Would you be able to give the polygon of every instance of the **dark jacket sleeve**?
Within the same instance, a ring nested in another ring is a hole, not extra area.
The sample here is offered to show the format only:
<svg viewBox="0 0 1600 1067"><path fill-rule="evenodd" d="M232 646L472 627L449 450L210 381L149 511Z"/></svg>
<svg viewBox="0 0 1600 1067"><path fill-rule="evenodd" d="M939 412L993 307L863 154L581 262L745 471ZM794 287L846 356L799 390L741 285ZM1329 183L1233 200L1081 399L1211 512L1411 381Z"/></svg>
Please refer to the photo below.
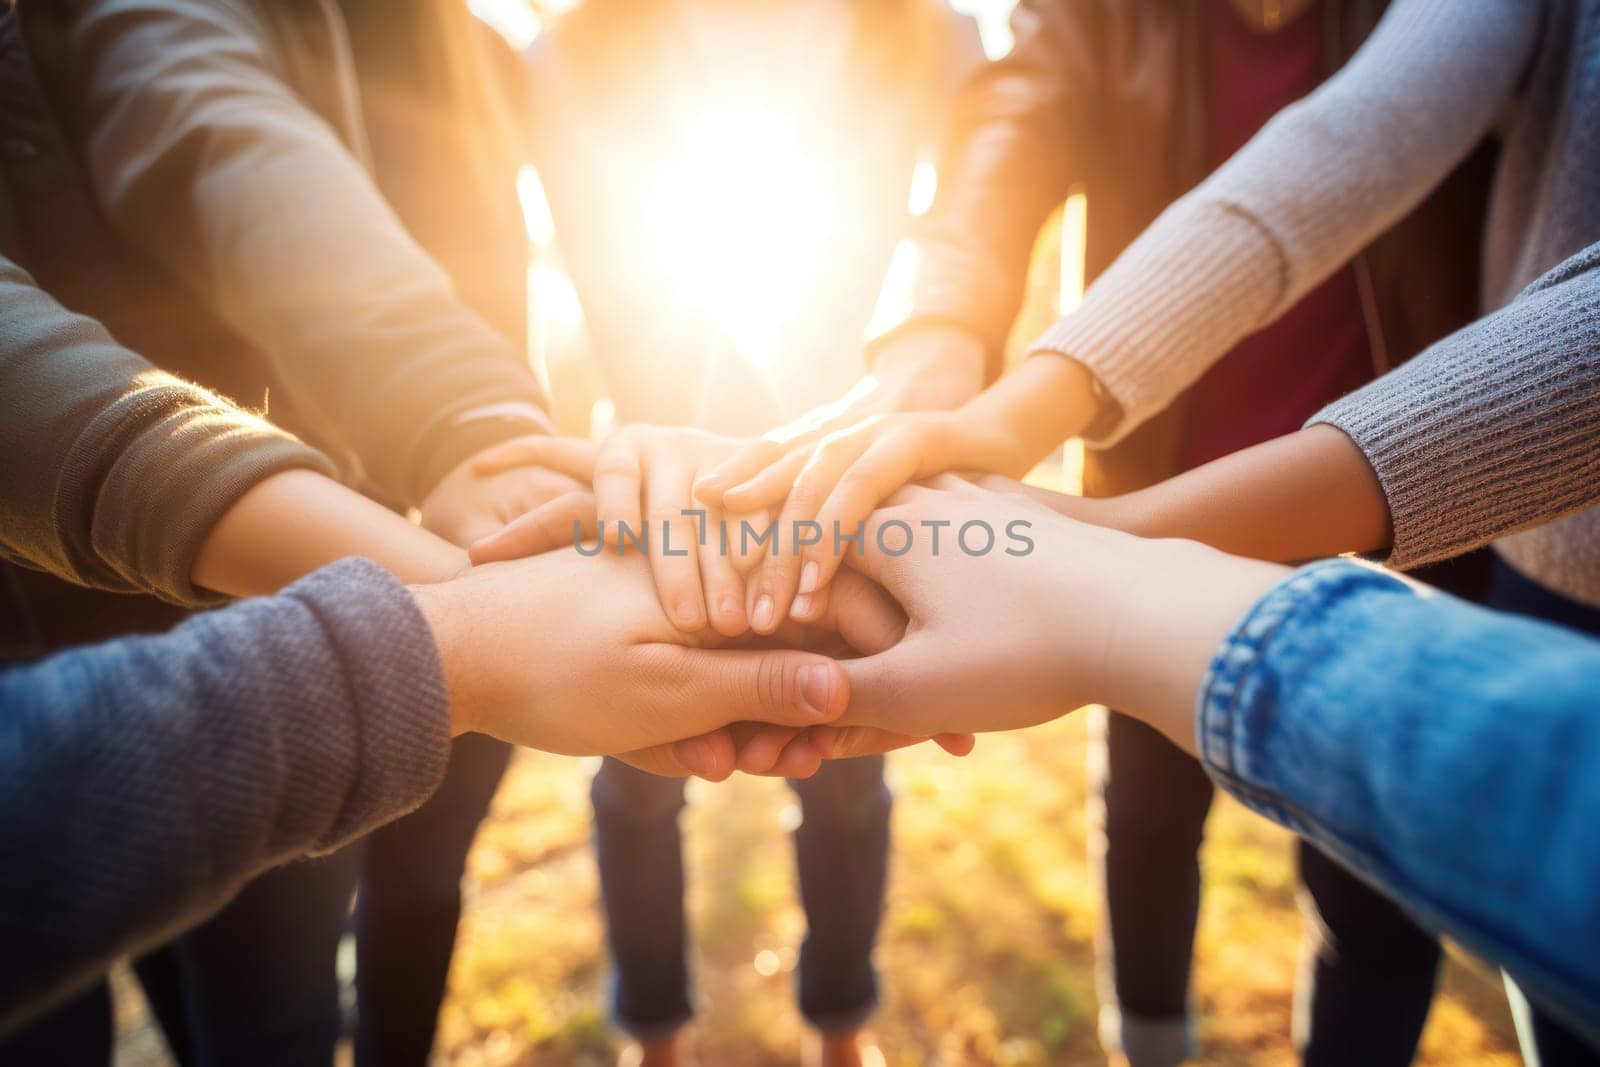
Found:
<svg viewBox="0 0 1600 1067"><path fill-rule="evenodd" d="M436 459L458 433L473 434L459 418L474 409L521 404L538 418L542 392L520 352L459 300L446 273L414 242L350 149L293 89L293 69L311 56L264 21L289 9L237 0L83 0L73 40L73 64L81 90L76 120L96 190L113 224L191 287L235 330L267 354L317 441L337 442L385 496L405 504L418 504L442 470Z"/></svg>
<svg viewBox="0 0 1600 1067"><path fill-rule="evenodd" d="M11 262L0 258L0 552L7 559L85 585L120 591L148 592L184 605L218 600L189 581L194 558L210 529L244 492L274 472L296 467L331 472L327 459L291 436L222 399L164 373L116 343L98 323L66 311Z"/></svg>
<svg viewBox="0 0 1600 1067"><path fill-rule="evenodd" d="M0 676L0 1033L98 976L114 958L162 941L217 909L250 878L272 865L336 846L420 804L441 779L449 749L447 696L432 634L408 592L391 575L365 560L347 560L319 571L274 597L246 601L196 617L167 635L129 638L71 651Z"/></svg>
<svg viewBox="0 0 1600 1067"><path fill-rule="evenodd" d="M957 94L939 154L937 194L929 211L912 230L917 262L908 315L893 327L921 321L953 322L974 332L998 356L1022 301L1031 249L1041 225L1074 184L1096 94L1098 58L1083 15L1064 0L1022 0L1011 19L1016 45L1006 57L980 67Z"/></svg>

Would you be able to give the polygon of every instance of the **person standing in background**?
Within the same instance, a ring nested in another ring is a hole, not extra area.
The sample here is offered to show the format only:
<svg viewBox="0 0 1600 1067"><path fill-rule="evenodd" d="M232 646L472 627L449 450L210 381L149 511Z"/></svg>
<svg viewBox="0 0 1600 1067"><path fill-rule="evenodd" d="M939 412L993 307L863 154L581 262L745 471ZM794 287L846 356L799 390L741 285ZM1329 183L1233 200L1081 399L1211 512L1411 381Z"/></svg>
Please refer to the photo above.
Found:
<svg viewBox="0 0 1600 1067"><path fill-rule="evenodd" d="M1126 3L1023 0L1012 16L1016 48L965 86L951 120L934 204L915 230L917 273L908 315L882 335L868 352L879 388L820 421L823 434L880 413L959 408L1000 372L1005 340L1019 310L1030 249L1043 219L1075 188L1086 194L1085 280L1094 284L1130 242L1278 114L1325 83L1373 32L1388 5L1374 0L1212 0ZM1455 170L1427 199L1266 326L1242 338L1163 410L1129 432L1103 441L1096 420L1117 414L1109 397L1086 384L1075 404L1023 390L1057 417L1084 421L1086 496L1120 495L1296 429L1327 404L1478 317L1483 217L1495 146L1481 133L1449 162ZM1141 723L1111 711L1097 726L1104 831L1095 857L1104 876L1105 918L1101 941L1101 1041L1110 1055L1141 1067L1174 1065L1195 1052L1188 982L1200 893L1198 851L1213 786L1199 764ZM1298 857L1312 923L1294 1035L1308 1065L1410 1063L1432 1000L1438 944L1395 906L1307 843ZM820 445L796 484L809 450L766 441L699 481L698 498L734 511L783 505L779 521L815 517L862 441L883 468L924 464L938 449L894 434L901 414ZM816 606L827 582L810 550L806 558L770 555L749 582L751 600L772 604L772 622ZM1471 596L1482 583L1482 558L1420 576ZM852 501L878 488L864 456L849 475ZM963 468L973 467L978 446L963 441Z"/></svg>
<svg viewBox="0 0 1600 1067"><path fill-rule="evenodd" d="M2 160L15 216L7 251L68 307L99 319L159 367L263 409L330 457L344 480L393 508L417 508L427 526L460 545L579 481L552 470L524 469L505 481L472 474L471 457L495 442L552 428L526 354L524 277L528 252L515 190L525 124L517 58L457 0L284 4L237 0L38 0L5 13L0 42L7 142L30 147ZM502 741L472 736L455 743L443 785L417 813L327 858L276 870L250 884L225 910L137 967L177 1058L185 1064L330 1064L342 1028L334 959L358 880L359 1063L391 1065L427 1062L455 936L463 860L511 751ZM7 657L24 660L74 643L170 628L182 612L145 598L111 597L7 567L3 616ZM111 1058L110 1007L103 984L0 1047L5 1061L104 1064Z"/></svg>
<svg viewBox="0 0 1600 1067"><path fill-rule="evenodd" d="M914 169L941 122L955 88L982 57L975 26L936 0L861 0L854 2L691 0L588 0L550 25L528 53L535 110L534 160L553 220L556 244L582 306L592 356L621 424L648 423L734 433L759 432L839 393L861 375L861 340L905 218ZM808 933L799 964L799 1004L808 1023L821 1033L821 1063L859 1063L859 1031L878 1004L871 958L887 876L890 806L881 756L826 763L810 781L793 782L805 820L794 837ZM684 786L607 759L593 781L597 854L615 977L614 1014L648 1065L675 1063L679 1031L693 1017L679 817Z"/></svg>

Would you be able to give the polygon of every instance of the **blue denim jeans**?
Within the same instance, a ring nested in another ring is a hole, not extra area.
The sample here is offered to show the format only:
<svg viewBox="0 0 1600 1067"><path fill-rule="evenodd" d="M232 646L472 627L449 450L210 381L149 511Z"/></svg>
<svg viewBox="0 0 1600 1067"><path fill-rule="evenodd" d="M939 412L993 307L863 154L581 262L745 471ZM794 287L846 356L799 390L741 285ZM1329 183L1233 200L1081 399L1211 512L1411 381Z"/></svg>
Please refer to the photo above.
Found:
<svg viewBox="0 0 1600 1067"><path fill-rule="evenodd" d="M1506 969L1536 1003L1593 1044L1600 1036L1600 786L1600 641L1577 632L1477 608L1440 594L1428 595L1380 570L1342 560L1308 566L1268 592L1222 642L1197 695L1197 738L1207 769L1218 784L1256 811L1290 828L1402 905L1426 928L1448 935Z"/></svg>
<svg viewBox="0 0 1600 1067"><path fill-rule="evenodd" d="M891 796L883 778L884 759L880 756L827 762L812 779L789 781L800 802L803 820L794 837L801 897L808 924L798 966L799 1002L804 1018L823 1033L847 1033L860 1028L876 1009L878 997L872 954L883 907L890 839ZM685 782L647 774L608 758L594 778L595 844L614 977L612 1010L616 1023L637 1040L653 1040L672 1035L693 1016L684 907L685 882L679 821Z"/></svg>

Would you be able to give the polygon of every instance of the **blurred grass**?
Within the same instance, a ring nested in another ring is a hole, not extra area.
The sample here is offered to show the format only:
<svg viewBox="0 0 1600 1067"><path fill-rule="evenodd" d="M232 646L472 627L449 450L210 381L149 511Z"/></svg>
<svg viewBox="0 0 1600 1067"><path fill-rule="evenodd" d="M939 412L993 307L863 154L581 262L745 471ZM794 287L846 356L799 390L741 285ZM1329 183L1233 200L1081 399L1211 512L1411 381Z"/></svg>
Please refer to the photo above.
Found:
<svg viewBox="0 0 1600 1067"><path fill-rule="evenodd" d="M1086 849L1084 714L1030 732L983 737L975 755L959 762L927 746L891 757L896 796L894 874L879 952L886 1002L872 1026L890 1065L1102 1063L1095 1036L1092 940L1098 905ZM470 860L470 901L439 1034L442 1062L459 1065L611 1063L618 1048L604 1021L604 943L588 836L587 775L575 762L533 753L520 753ZM701 1012L688 1044L703 1065L796 1064L802 1031L792 995L793 968L804 921L795 902L787 829L799 815L782 783L740 778L719 786L693 787L686 822ZM1196 986L1206 1064L1283 1064L1295 1062L1288 1035L1299 931L1289 837L1222 797L1208 825L1203 912L1197 947ZM1452 961L1425 1034L1422 1064L1510 1065L1518 1062L1497 981L1476 969Z"/></svg>

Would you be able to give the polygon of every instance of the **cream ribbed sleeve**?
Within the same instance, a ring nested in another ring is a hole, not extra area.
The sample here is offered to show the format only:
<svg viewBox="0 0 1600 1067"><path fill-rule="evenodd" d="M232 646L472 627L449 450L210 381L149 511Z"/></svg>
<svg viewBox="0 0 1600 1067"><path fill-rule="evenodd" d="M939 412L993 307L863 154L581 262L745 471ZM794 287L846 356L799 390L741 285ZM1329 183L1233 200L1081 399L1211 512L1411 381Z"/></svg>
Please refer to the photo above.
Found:
<svg viewBox="0 0 1600 1067"><path fill-rule="evenodd" d="M1532 0L1396 0L1369 39L1343 69L1309 97L1284 110L1226 164L1161 215L1089 289L1080 308L1045 331L1031 351L1069 355L1089 367L1123 413L1095 444L1113 443L1171 402L1237 342L1274 319L1417 205L1480 142L1510 98L1538 36L1543 4Z"/></svg>

